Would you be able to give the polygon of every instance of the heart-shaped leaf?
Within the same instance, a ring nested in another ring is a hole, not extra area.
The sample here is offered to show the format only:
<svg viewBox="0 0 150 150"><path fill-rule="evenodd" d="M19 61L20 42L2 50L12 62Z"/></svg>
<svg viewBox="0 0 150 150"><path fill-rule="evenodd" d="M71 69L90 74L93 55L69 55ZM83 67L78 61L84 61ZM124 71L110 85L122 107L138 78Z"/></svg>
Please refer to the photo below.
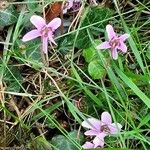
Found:
<svg viewBox="0 0 150 150"><path fill-rule="evenodd" d="M57 149L62 150L77 150L77 148L74 143L70 142L65 136L62 135L58 135L54 137L53 138L51 142ZM78 135L78 131L73 131L69 133L69 136L73 138L71 139L75 139L73 140L77 142L77 143L81 143L83 140L83 135L82 134Z"/></svg>
<svg viewBox="0 0 150 150"><path fill-rule="evenodd" d="M12 24L16 22L18 18L17 17L18 15L13 5L12 5L8 6L8 7L4 9L0 9L0 26L7 26Z"/></svg>
<svg viewBox="0 0 150 150"><path fill-rule="evenodd" d="M94 60L90 62L88 66L88 71L90 75L93 79L100 79L105 75L106 71L102 65L99 60Z"/></svg>

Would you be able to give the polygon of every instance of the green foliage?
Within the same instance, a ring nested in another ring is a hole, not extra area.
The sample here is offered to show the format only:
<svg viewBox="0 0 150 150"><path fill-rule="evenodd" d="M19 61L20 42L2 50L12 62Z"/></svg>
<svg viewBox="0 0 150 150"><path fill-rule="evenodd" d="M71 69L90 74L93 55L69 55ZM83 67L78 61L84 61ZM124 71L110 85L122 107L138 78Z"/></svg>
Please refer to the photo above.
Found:
<svg viewBox="0 0 150 150"><path fill-rule="evenodd" d="M23 81L23 79L21 75L20 70L19 71L18 67L14 66L9 66L11 67L6 68L5 72L3 76L3 80L5 81L7 85L7 89L5 90L9 91L14 92L19 92L21 87L20 86L20 85Z"/></svg>
<svg viewBox="0 0 150 150"><path fill-rule="evenodd" d="M150 60L150 46L149 46L146 52L146 55L149 60Z"/></svg>
<svg viewBox="0 0 150 150"><path fill-rule="evenodd" d="M17 22L17 17L18 15L13 5L9 5L8 7L4 9L0 9L0 26L7 26L12 24L16 22Z"/></svg>
<svg viewBox="0 0 150 150"><path fill-rule="evenodd" d="M106 25L109 22L104 20L109 19L107 18L111 17L112 13L110 9L105 7L99 7L99 6L95 8L88 8L88 12L85 17L80 27L81 28L83 28L87 26L87 27L86 29L84 29L80 30L78 35L76 43L76 47L81 48L87 48L91 46L91 42L88 35L87 30L87 28L88 28L89 32L91 33L95 33L95 29L104 29ZM97 36L99 33L100 32L97 32ZM89 29L88 26L89 26L90 26Z"/></svg>
<svg viewBox="0 0 150 150"><path fill-rule="evenodd" d="M27 7L30 12L42 12L42 4L41 6L38 2L37 4L37 1L33 0L25 0L27 3Z"/></svg>
<svg viewBox="0 0 150 150"><path fill-rule="evenodd" d="M80 28L84 28L86 29L80 29L79 33L77 37L77 39L75 43L75 47L82 49L87 48L91 46L91 42L87 32L87 29L88 28L89 32L92 34L96 32L98 36L99 32L98 33L96 29L102 28L103 29L104 29L107 23L107 21L104 21L104 20L109 18L112 14L111 10L109 8L103 7L97 7L95 8L88 8L87 10L87 14L84 18L81 24ZM65 36L65 37L60 38L58 47L59 51L65 54L73 47L75 36L76 38L76 32ZM89 25L91 27L88 27ZM86 27L87 25L87 28L85 28ZM98 23L99 22L101 23Z"/></svg>
<svg viewBox="0 0 150 150"><path fill-rule="evenodd" d="M91 61L88 66L88 71L90 75L93 79L100 79L104 76L106 71L105 70L101 63L99 62L101 61L95 60L93 61Z"/></svg>
<svg viewBox="0 0 150 150"><path fill-rule="evenodd" d="M77 150L77 147L64 136L62 135L58 135L54 137L53 138L51 142L57 149L62 150ZM83 141L83 135L80 133L78 136L78 131L75 130L75 131L70 132L68 135L77 142L80 143L84 142Z"/></svg>
<svg viewBox="0 0 150 150"><path fill-rule="evenodd" d="M149 109L150 107L150 101L149 97L146 96L148 95L144 95L146 94L142 92L129 78L115 66L116 71L118 75L124 82L125 83L129 86L140 99L146 104Z"/></svg>
<svg viewBox="0 0 150 150"><path fill-rule="evenodd" d="M67 35L59 39L61 40L58 40L58 49L60 53L64 55L68 53L70 50L71 48L72 50L74 38L74 34L69 34L71 35Z"/></svg>
<svg viewBox="0 0 150 150"><path fill-rule="evenodd" d="M37 138L33 140L29 143L27 147L28 149L29 150L52 150L50 143L49 143L42 137L37 137Z"/></svg>
<svg viewBox="0 0 150 150"><path fill-rule="evenodd" d="M36 39L25 43L20 42L22 41L17 41L17 46L14 50L15 56L16 54L19 58L23 58L28 60L29 61L39 62L37 63L42 62L41 51L41 44L38 43L40 43L40 39Z"/></svg>
<svg viewBox="0 0 150 150"><path fill-rule="evenodd" d="M95 58L97 53L96 52L93 46L88 48L83 50L83 55L85 59L85 61L89 63L93 60L95 59L93 58Z"/></svg>
<svg viewBox="0 0 150 150"><path fill-rule="evenodd" d="M92 46L88 48L83 50L83 55L85 59L88 64L88 71L90 75L93 79L101 79L106 73L106 71L103 65L103 63L99 56L99 54L98 50L97 50ZM105 59L106 60L108 56L107 55L106 51L102 51L104 52L101 52L103 59ZM95 41L96 43L99 41Z"/></svg>
<svg viewBox="0 0 150 150"><path fill-rule="evenodd" d="M35 0L26 0L28 3L27 4L29 11L33 11L34 10L38 7L38 3L35 3Z"/></svg>

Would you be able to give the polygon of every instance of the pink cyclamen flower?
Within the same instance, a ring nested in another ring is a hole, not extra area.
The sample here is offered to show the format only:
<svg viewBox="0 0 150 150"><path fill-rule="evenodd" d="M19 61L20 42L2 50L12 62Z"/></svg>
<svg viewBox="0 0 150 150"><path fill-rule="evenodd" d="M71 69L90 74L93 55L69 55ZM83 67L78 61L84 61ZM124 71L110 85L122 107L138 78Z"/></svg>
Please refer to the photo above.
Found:
<svg viewBox="0 0 150 150"><path fill-rule="evenodd" d="M41 36L42 44L42 49L44 53L47 53L48 45L48 40L49 38L50 42L55 43L53 44L57 45L54 40L53 37L54 36L53 33L61 24L61 19L59 18L54 18L51 22L50 21L47 25L46 22L42 17L35 15L33 15L30 19L31 23L37 28L35 29L34 29L27 33L23 36L22 41L25 42L36 38L40 36Z"/></svg>
<svg viewBox="0 0 150 150"><path fill-rule="evenodd" d="M72 9L74 11L78 10L80 8L81 0L66 0L65 4L64 2L63 14L67 13L67 9L68 10Z"/></svg>
<svg viewBox="0 0 150 150"><path fill-rule="evenodd" d="M113 27L111 25L107 25L106 27L106 31L108 35L108 41L106 41L102 43L95 48L100 49L106 49L110 48L111 50L111 52L112 58L116 60L118 57L118 51L117 51L118 49L122 51L124 53L128 52L127 51L127 48L124 42L129 36L129 34L124 34L119 37L114 31Z"/></svg>
<svg viewBox="0 0 150 150"><path fill-rule="evenodd" d="M96 136L93 141L94 147L94 148L99 147L103 147L104 145L104 140L105 136L109 135L113 135L118 133L118 131L119 133L122 127L122 125L118 123L112 123L112 119L110 114L107 112L103 112L101 116L101 120L99 120L95 118L89 118L86 120L82 122L82 126L89 129L89 130L84 133L85 135L92 136Z"/></svg>

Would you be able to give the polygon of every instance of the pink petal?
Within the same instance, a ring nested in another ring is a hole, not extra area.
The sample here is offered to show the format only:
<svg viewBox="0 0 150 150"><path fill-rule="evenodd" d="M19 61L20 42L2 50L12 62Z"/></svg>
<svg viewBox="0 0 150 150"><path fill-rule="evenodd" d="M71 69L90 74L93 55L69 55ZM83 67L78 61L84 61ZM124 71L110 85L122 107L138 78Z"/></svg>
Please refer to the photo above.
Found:
<svg viewBox="0 0 150 150"><path fill-rule="evenodd" d="M82 122L82 126L86 128L94 130L98 130L99 132L101 124L100 120L93 118L88 118L88 119Z"/></svg>
<svg viewBox="0 0 150 150"><path fill-rule="evenodd" d="M52 31L55 31L61 24L61 19L59 18L55 18L46 26L52 28Z"/></svg>
<svg viewBox="0 0 150 150"><path fill-rule="evenodd" d="M67 13L67 8L66 8L64 9L63 10L63 14Z"/></svg>
<svg viewBox="0 0 150 150"><path fill-rule="evenodd" d="M122 125L118 123L112 123L110 126L109 124L110 134L116 134L121 131Z"/></svg>
<svg viewBox="0 0 150 150"><path fill-rule="evenodd" d="M46 27L46 22L45 21L42 17L35 15L33 15L30 19L31 23L39 30L41 30L45 25Z"/></svg>
<svg viewBox="0 0 150 150"><path fill-rule="evenodd" d="M128 37L129 39L130 35L126 33L126 34L121 35L119 38L123 43Z"/></svg>
<svg viewBox="0 0 150 150"><path fill-rule="evenodd" d="M48 50L48 37L43 37L42 40L42 49L45 54L47 54Z"/></svg>
<svg viewBox="0 0 150 150"><path fill-rule="evenodd" d="M109 41L108 43L107 41L102 43L95 48L99 49L106 49L111 47L109 43Z"/></svg>
<svg viewBox="0 0 150 150"><path fill-rule="evenodd" d="M107 31L109 41L112 40L112 39L117 37L115 32L114 31L113 27L112 26L108 24L106 27L106 31Z"/></svg>
<svg viewBox="0 0 150 150"><path fill-rule="evenodd" d="M85 149L87 149L94 148L94 144L90 142L87 142L83 145L81 146Z"/></svg>
<svg viewBox="0 0 150 150"><path fill-rule="evenodd" d="M103 133L100 133L99 135L95 137L93 141L94 145L94 148L101 147L105 146L104 145L104 137L107 135Z"/></svg>
<svg viewBox="0 0 150 150"><path fill-rule="evenodd" d="M111 115L107 112L103 112L101 115L101 119L102 123L107 124L107 125L112 123L112 119Z"/></svg>
<svg viewBox="0 0 150 150"><path fill-rule="evenodd" d="M53 36L51 32L49 32L48 35L48 37L50 41L51 42L56 45L57 45L53 38Z"/></svg>
<svg viewBox="0 0 150 150"><path fill-rule="evenodd" d="M42 35L40 33L39 31L35 29L36 30L32 30L24 35L22 39L23 42L25 42L36 38Z"/></svg>
<svg viewBox="0 0 150 150"><path fill-rule="evenodd" d="M98 135L100 133L98 131L94 130L89 130L84 133L86 135L93 136L94 135Z"/></svg>
<svg viewBox="0 0 150 150"><path fill-rule="evenodd" d="M127 51L127 46L122 42L120 42L120 46L118 46L118 50L119 48L122 52L126 53Z"/></svg>
<svg viewBox="0 0 150 150"><path fill-rule="evenodd" d="M118 56L117 48L113 48L115 49L112 49L111 55L112 53L112 58L115 60L117 60Z"/></svg>
<svg viewBox="0 0 150 150"><path fill-rule="evenodd" d="M67 7L69 10L73 5L73 1L75 0L68 0L68 4L69 3Z"/></svg>

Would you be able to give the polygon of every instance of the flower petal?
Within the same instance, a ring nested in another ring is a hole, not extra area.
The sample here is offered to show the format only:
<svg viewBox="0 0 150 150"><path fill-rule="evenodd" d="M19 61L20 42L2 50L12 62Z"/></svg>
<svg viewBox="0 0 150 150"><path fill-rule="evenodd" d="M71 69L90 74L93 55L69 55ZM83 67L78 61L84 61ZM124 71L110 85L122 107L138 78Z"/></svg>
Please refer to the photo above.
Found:
<svg viewBox="0 0 150 150"><path fill-rule="evenodd" d="M36 38L42 35L40 33L39 31L35 29L36 30L32 30L24 35L22 39L23 42L25 42Z"/></svg>
<svg viewBox="0 0 150 150"><path fill-rule="evenodd" d="M82 122L82 126L86 128L99 131L100 130L100 126L101 124L100 120L99 120L95 118L88 118L88 119Z"/></svg>
<svg viewBox="0 0 150 150"><path fill-rule="evenodd" d="M68 0L68 4L69 3L67 7L67 9L70 9L73 5L74 0Z"/></svg>
<svg viewBox="0 0 150 150"><path fill-rule="evenodd" d="M112 119L111 115L107 112L103 112L101 115L101 119L102 123L107 124L108 125L112 123Z"/></svg>
<svg viewBox="0 0 150 150"><path fill-rule="evenodd" d="M98 131L94 130L89 130L84 133L86 135L93 136L94 135L98 135L100 133Z"/></svg>
<svg viewBox="0 0 150 150"><path fill-rule="evenodd" d="M95 137L93 141L94 145L94 148L101 147L105 146L104 145L104 137L107 135L103 133L100 133L99 135Z"/></svg>
<svg viewBox="0 0 150 150"><path fill-rule="evenodd" d="M117 37L116 32L115 34L114 30L112 26L108 24L106 27L106 31L107 31L109 41L112 39Z"/></svg>
<svg viewBox="0 0 150 150"><path fill-rule="evenodd" d="M110 42L105 41L107 42L103 42L95 48L99 49L106 49L111 47L109 43Z"/></svg>
<svg viewBox="0 0 150 150"><path fill-rule="evenodd" d="M130 35L126 33L122 35L118 38L123 42L128 38L130 37Z"/></svg>
<svg viewBox="0 0 150 150"><path fill-rule="evenodd" d="M110 126L109 124L110 134L117 134L119 131L120 133L120 131L122 127L123 126L119 123L112 123Z"/></svg>
<svg viewBox="0 0 150 150"><path fill-rule="evenodd" d="M63 10L63 14L67 13L67 8L66 8L64 9Z"/></svg>
<svg viewBox="0 0 150 150"><path fill-rule="evenodd" d="M127 51L127 46L122 42L120 42L120 46L118 46L118 50L119 49L124 53L128 52Z"/></svg>
<svg viewBox="0 0 150 150"><path fill-rule="evenodd" d="M31 23L39 30L40 30L46 25L46 21L41 17L36 15L33 15L30 19Z"/></svg>
<svg viewBox="0 0 150 150"><path fill-rule="evenodd" d="M117 60L118 56L117 48L116 48L112 49L112 50L111 54L113 59L116 60Z"/></svg>
<svg viewBox="0 0 150 150"><path fill-rule="evenodd" d="M56 45L57 45L53 38L53 35L50 31L48 34L48 37L50 41L51 42Z"/></svg>
<svg viewBox="0 0 150 150"><path fill-rule="evenodd" d="M85 149L87 149L94 148L94 144L90 142L85 142L85 144L81 146Z"/></svg>
<svg viewBox="0 0 150 150"><path fill-rule="evenodd" d="M48 50L48 37L43 37L42 40L42 49L45 54L47 54Z"/></svg>
<svg viewBox="0 0 150 150"><path fill-rule="evenodd" d="M61 24L61 19L59 18L55 18L46 26L52 28L52 31L55 31Z"/></svg>

